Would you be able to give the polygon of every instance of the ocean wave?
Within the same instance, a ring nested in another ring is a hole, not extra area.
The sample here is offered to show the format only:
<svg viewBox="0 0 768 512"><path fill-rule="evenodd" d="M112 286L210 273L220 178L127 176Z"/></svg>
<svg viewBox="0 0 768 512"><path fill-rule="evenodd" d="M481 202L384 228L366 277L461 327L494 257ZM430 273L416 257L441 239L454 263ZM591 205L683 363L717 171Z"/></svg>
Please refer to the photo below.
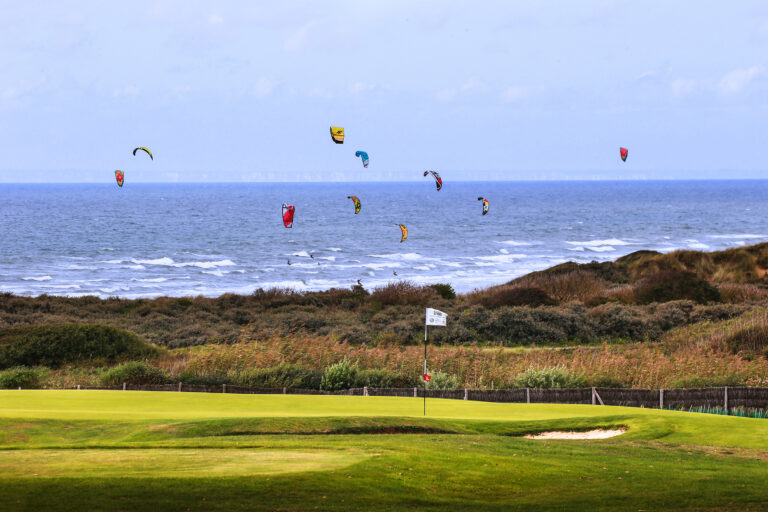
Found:
<svg viewBox="0 0 768 512"><path fill-rule="evenodd" d="M304 257L309 258L310 256L310 254L306 251L298 251L300 252L289 253L285 255L289 256Z"/></svg>
<svg viewBox="0 0 768 512"><path fill-rule="evenodd" d="M121 259L114 259L112 260L103 260L96 262L98 263L117 264L123 263L125 261Z"/></svg>
<svg viewBox="0 0 768 512"><path fill-rule="evenodd" d="M631 245L631 243L618 239L612 239L601 240L579 241L566 241L565 243L578 246L590 247L605 246L620 246Z"/></svg>
<svg viewBox="0 0 768 512"><path fill-rule="evenodd" d="M336 257L334 256L328 256L326 257L319 257L316 259L320 259L330 261L335 261L336 259Z"/></svg>
<svg viewBox="0 0 768 512"><path fill-rule="evenodd" d="M697 240L686 240L684 241L688 243L688 247L692 249L709 249L709 245L702 243Z"/></svg>
<svg viewBox="0 0 768 512"><path fill-rule="evenodd" d="M589 246L585 249L595 252L609 252L617 250L612 246L608 245L607 245L603 245L605 246Z"/></svg>
<svg viewBox="0 0 768 512"><path fill-rule="evenodd" d="M513 240L510 240L506 241L502 241L497 243L513 246L529 246L534 245L534 243L528 242L522 242Z"/></svg>
<svg viewBox="0 0 768 512"><path fill-rule="evenodd" d="M392 254L377 254L369 255L370 257L386 259L401 260L411 261L418 260L423 258L420 254L416 253L394 253Z"/></svg>
<svg viewBox="0 0 768 512"><path fill-rule="evenodd" d="M135 264L137 265L127 265L122 267L122 268L129 269L138 270L142 270L146 269L146 267L140 264Z"/></svg>
<svg viewBox="0 0 768 512"><path fill-rule="evenodd" d="M579 246L577 247L569 248L566 250L572 251L581 252L585 251L585 248L583 246Z"/></svg>
<svg viewBox="0 0 768 512"><path fill-rule="evenodd" d="M129 261L137 265L157 265L170 266L174 264L174 260L168 257L161 257L163 258L151 259L145 259L143 260L134 258Z"/></svg>
<svg viewBox="0 0 768 512"><path fill-rule="evenodd" d="M342 250L341 248L331 247L326 250L328 250L334 252L341 252Z"/></svg>
<svg viewBox="0 0 768 512"><path fill-rule="evenodd" d="M709 235L708 238L721 239L761 239L768 238L768 235L756 234L725 234L721 235Z"/></svg>
<svg viewBox="0 0 768 512"><path fill-rule="evenodd" d="M48 275L44 276L38 277L33 276L27 277L22 277L21 279L25 281L45 281L52 280L52 277Z"/></svg>
<svg viewBox="0 0 768 512"><path fill-rule="evenodd" d="M233 266L236 264L234 262L228 259L223 260L213 261L192 262L188 262L176 263L172 264L173 267L181 268L182 267L194 267L207 269L226 266Z"/></svg>
<svg viewBox="0 0 768 512"><path fill-rule="evenodd" d="M230 273L228 272L217 269L212 271L206 270L202 271L203 274L207 274L212 275L219 277L223 277L224 275Z"/></svg>
<svg viewBox="0 0 768 512"><path fill-rule="evenodd" d="M134 278L130 281L149 283L157 283L164 282L168 280L168 278L158 277L160 278Z"/></svg>

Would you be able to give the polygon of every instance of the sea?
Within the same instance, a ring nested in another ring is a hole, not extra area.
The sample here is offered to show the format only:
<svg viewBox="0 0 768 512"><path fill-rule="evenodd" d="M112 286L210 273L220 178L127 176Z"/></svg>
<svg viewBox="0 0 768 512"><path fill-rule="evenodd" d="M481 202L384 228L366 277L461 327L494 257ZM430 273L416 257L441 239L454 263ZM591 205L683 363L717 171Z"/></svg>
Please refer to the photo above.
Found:
<svg viewBox="0 0 768 512"><path fill-rule="evenodd" d="M416 284L450 283L458 293L480 289L568 261L583 262L611 260L640 249L668 252L680 249L717 250L768 241L768 181L679 181L447 182L439 192L431 179L418 182L384 183L294 183L144 184L127 182L122 189L115 184L0 184L0 291L26 296L49 295L148 298L160 296L218 296L225 293L246 294L273 287L315 291L361 284L368 289L405 279ZM280 214L283 203L296 206L293 228L285 228ZM355 215L351 194L360 198L362 209ZM478 197L487 197L490 207L486 216ZM408 238L402 242L399 223L408 227Z"/></svg>

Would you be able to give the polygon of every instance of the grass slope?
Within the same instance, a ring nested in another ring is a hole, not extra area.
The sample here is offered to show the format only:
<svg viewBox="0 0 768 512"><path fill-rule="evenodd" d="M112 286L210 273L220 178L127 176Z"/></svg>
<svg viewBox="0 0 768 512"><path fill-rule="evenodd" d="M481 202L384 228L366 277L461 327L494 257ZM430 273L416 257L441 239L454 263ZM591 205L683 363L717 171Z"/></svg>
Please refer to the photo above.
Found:
<svg viewBox="0 0 768 512"><path fill-rule="evenodd" d="M75 391L1 391L0 396L0 510L452 510L680 510L764 510L768 501L765 478L768 473L768 421L617 407L530 404L498 404L431 399L427 401L428 417L422 417L421 399L378 397L248 395ZM626 435L603 441L535 441L514 437L522 433L553 429L584 429L619 425L630 427Z"/></svg>

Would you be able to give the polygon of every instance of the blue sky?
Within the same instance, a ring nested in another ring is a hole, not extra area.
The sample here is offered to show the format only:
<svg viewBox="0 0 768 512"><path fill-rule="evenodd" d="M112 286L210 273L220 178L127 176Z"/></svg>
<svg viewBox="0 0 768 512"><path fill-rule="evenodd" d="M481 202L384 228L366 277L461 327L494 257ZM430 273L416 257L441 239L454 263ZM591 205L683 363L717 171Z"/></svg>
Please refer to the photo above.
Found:
<svg viewBox="0 0 768 512"><path fill-rule="evenodd" d="M204 2L188 1L114 2L3 2L0 23L0 182L98 182L112 179L114 169L124 169L129 181L336 181L421 179L426 168L439 170L447 180L745 178L768 178L764 154L768 124L768 3L759 1L465 1L368 1ZM329 125L345 126L347 136L344 146L331 143ZM156 161L130 155L139 144L152 148ZM365 170L353 154L358 149L368 150L372 164ZM628 162L621 164L617 149L623 145L631 149Z"/></svg>

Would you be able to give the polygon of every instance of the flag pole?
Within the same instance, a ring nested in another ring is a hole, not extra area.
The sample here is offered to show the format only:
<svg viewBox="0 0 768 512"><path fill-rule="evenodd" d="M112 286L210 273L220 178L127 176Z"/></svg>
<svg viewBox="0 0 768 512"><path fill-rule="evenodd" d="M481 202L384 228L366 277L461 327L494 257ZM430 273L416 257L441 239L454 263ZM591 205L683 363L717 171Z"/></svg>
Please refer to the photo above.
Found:
<svg viewBox="0 0 768 512"><path fill-rule="evenodd" d="M424 365L423 378L422 378L425 387L424 392L424 410L423 414L426 415L426 405L427 383L426 379L427 371L427 348L428 326L425 322L425 333L424 356Z"/></svg>

